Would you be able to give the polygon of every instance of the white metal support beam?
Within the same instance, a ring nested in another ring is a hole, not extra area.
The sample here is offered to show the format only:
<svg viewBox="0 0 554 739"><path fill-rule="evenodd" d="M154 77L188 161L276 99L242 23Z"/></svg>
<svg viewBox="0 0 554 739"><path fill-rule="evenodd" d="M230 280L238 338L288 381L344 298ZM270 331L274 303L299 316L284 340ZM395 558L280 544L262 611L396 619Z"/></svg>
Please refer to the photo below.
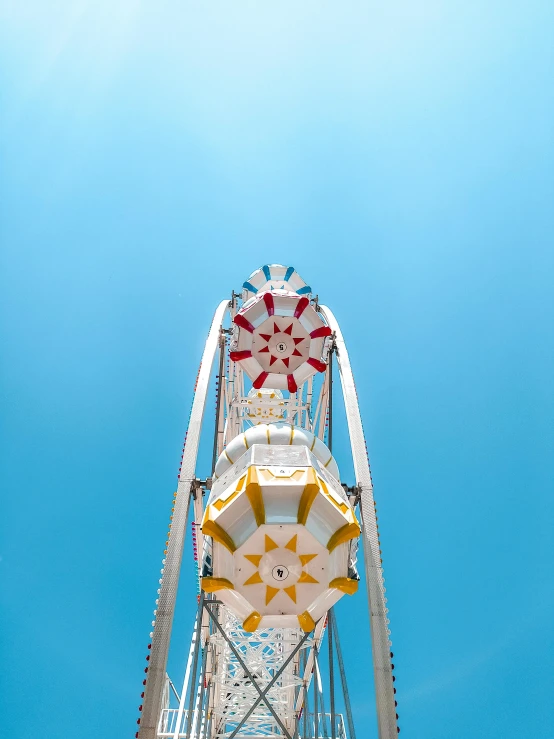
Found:
<svg viewBox="0 0 554 739"><path fill-rule="evenodd" d="M139 729L139 739L156 739L156 729L161 710L162 698L171 633L191 494L191 484L195 478L196 464L201 430L214 359L219 345L220 331L225 314L229 307L229 300L220 303L215 313L205 346L200 367L191 413L174 510L171 530L156 612L143 706Z"/></svg>
<svg viewBox="0 0 554 739"><path fill-rule="evenodd" d="M364 550L364 559L369 606L378 725L378 739L396 739L398 734L390 655L389 633L376 518L373 495L373 489L356 389L346 346L338 323L329 308L321 305L321 311L335 335L336 350L345 405L357 485L360 491L360 504Z"/></svg>

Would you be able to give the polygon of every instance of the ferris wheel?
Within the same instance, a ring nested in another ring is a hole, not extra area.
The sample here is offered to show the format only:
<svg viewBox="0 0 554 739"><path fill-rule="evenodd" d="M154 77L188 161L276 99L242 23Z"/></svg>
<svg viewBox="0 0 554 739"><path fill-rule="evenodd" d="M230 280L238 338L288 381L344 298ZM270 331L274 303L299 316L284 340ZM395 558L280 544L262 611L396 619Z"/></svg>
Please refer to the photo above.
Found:
<svg viewBox="0 0 554 739"><path fill-rule="evenodd" d="M333 313L313 296L312 290L292 267L273 264L258 269L244 282L242 292L220 302L212 321L198 373L164 551L139 710L137 739L244 739L248 737L302 739L357 739L340 642L341 630L332 608L343 596L355 598L362 569L366 580L371 641L365 657L372 655L378 739L393 739L399 733L389 625L376 513L370 471L356 389L345 342ZM195 618L184 676L175 682L167 673L173 621L189 514L192 518L192 544L199 589L191 611ZM343 483L333 452L333 372L335 363L339 372L353 460L353 486ZM201 430L214 375L217 383L211 478L200 479L195 476ZM363 542L363 563L356 562L360 536ZM340 697L346 715L336 712Z"/></svg>

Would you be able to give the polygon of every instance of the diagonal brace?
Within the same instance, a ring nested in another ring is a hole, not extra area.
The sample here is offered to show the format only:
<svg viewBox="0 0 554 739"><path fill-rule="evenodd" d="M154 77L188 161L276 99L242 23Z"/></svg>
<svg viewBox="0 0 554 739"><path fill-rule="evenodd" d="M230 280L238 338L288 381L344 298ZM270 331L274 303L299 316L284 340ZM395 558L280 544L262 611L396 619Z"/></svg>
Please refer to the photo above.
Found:
<svg viewBox="0 0 554 739"><path fill-rule="evenodd" d="M204 607L213 621L216 627L226 641L234 655L245 672L250 678L259 695L261 700L263 699L271 713L287 739L292 739L290 734L275 711L268 699L258 685L253 676L247 667L241 656L225 632L212 611L208 606L209 602L205 602Z"/></svg>
<svg viewBox="0 0 554 739"><path fill-rule="evenodd" d="M274 676L270 682L260 694L252 706L234 730L229 737L229 739L234 739L239 730L246 722L259 704L263 701L269 706L266 696L269 691L282 674L285 669L302 647L309 637L311 632L306 633Z"/></svg>

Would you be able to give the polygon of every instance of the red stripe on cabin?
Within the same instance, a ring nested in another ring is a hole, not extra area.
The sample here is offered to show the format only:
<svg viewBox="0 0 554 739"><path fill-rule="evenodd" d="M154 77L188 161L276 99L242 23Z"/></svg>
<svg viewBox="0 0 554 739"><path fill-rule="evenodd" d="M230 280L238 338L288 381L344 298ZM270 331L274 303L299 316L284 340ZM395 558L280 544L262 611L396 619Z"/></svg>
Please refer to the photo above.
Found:
<svg viewBox="0 0 554 739"><path fill-rule="evenodd" d="M253 387L256 389L260 389L263 385L269 374L268 372L262 372L253 382Z"/></svg>
<svg viewBox="0 0 554 739"><path fill-rule="evenodd" d="M252 352L249 350L244 350L242 351L238 351L230 352L230 359L235 362L236 362L252 357Z"/></svg>
<svg viewBox="0 0 554 739"><path fill-rule="evenodd" d="M288 373L287 378L288 388L289 392L293 393L297 391L298 387L295 380L293 375Z"/></svg>
<svg viewBox="0 0 554 739"><path fill-rule="evenodd" d="M294 317L298 319L304 311L309 304L309 299L305 297L302 297L298 302L297 306L295 310Z"/></svg>
<svg viewBox="0 0 554 739"><path fill-rule="evenodd" d="M331 328L327 326L323 326L311 332L310 335L311 338L317 338L324 337L328 336L332 334Z"/></svg>
<svg viewBox="0 0 554 739"><path fill-rule="evenodd" d="M240 327L243 328L251 333L254 331L254 326L241 314L237 314L234 319L234 323Z"/></svg>
<svg viewBox="0 0 554 739"><path fill-rule="evenodd" d="M307 360L308 364L309 364L314 367L317 371L322 372L326 371L326 364L322 362L321 361L311 357L310 356Z"/></svg>
<svg viewBox="0 0 554 739"><path fill-rule="evenodd" d="M263 293L263 299L269 316L274 316L274 302L273 295L269 292Z"/></svg>

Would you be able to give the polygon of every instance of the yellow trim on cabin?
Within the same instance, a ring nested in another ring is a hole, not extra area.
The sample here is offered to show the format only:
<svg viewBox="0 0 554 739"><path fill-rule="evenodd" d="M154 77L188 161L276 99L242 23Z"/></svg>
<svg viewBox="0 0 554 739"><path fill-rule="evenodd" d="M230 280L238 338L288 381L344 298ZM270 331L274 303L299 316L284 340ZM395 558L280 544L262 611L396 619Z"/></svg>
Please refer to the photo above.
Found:
<svg viewBox="0 0 554 739"><path fill-rule="evenodd" d="M337 589L346 594L351 595L357 592L358 588L358 581L345 577L338 577L329 582L329 587Z"/></svg>
<svg viewBox="0 0 554 739"><path fill-rule="evenodd" d="M246 559L252 563L255 567L258 567L263 555L243 555Z"/></svg>
<svg viewBox="0 0 554 739"><path fill-rule="evenodd" d="M265 538L265 551L266 553L273 550L274 549L278 548L278 546L266 533Z"/></svg>
<svg viewBox="0 0 554 739"><path fill-rule="evenodd" d="M204 535L212 537L215 541L226 547L231 553L235 552L237 548L231 537L229 535L220 525L209 517L209 512L210 506L208 506L206 518L202 526L202 532Z"/></svg>
<svg viewBox="0 0 554 739"><path fill-rule="evenodd" d="M246 479L246 475L243 475L238 481L235 490L226 498L221 497L216 501L212 505L220 512L225 507L241 492L244 482Z"/></svg>
<svg viewBox="0 0 554 739"><path fill-rule="evenodd" d="M319 581L318 581L309 574L307 572L303 571L300 576L298 582L299 583L319 583Z"/></svg>
<svg viewBox="0 0 554 739"><path fill-rule="evenodd" d="M226 589L234 590L234 585L229 580L225 578L209 577L202 577L201 580L201 588L205 591L203 592L211 593L215 592L219 590Z"/></svg>
<svg viewBox="0 0 554 739"><path fill-rule="evenodd" d="M308 612L309 611L304 611L302 614L298 615L298 621L300 626L305 633L311 632L315 627L315 622L312 617Z"/></svg>
<svg viewBox="0 0 554 739"><path fill-rule="evenodd" d="M212 504L219 512L227 505L239 494L239 490L235 490L225 499L221 498Z"/></svg>
<svg viewBox="0 0 554 739"><path fill-rule="evenodd" d="M263 581L258 571L256 571L253 575L244 582L244 585L249 585L262 583Z"/></svg>
<svg viewBox="0 0 554 739"><path fill-rule="evenodd" d="M299 524L305 525L312 505L320 489L317 480L314 468L312 467L308 469L308 481L304 488L300 501L298 509L297 520Z"/></svg>
<svg viewBox="0 0 554 739"><path fill-rule="evenodd" d="M297 534L295 534L291 539L285 546L286 549L288 549L293 552L296 553L297 541Z"/></svg>
<svg viewBox="0 0 554 739"><path fill-rule="evenodd" d="M349 508L347 504L343 501L339 502L335 500L333 496L329 494L328 497L335 506L340 510L342 514L348 517L347 515L350 509Z"/></svg>
<svg viewBox="0 0 554 739"><path fill-rule="evenodd" d="M261 614L257 611L253 611L243 622L243 630L249 633L253 633L257 629L262 618Z"/></svg>
<svg viewBox="0 0 554 739"><path fill-rule="evenodd" d="M296 587L297 586L294 585L284 588L284 592L290 597L292 601L296 604Z"/></svg>
<svg viewBox="0 0 554 739"><path fill-rule="evenodd" d="M329 500L340 510L343 515L347 516L347 518L352 518L352 516L348 516L349 511L351 510L347 504L343 501L338 502L332 495L323 479L318 476L318 481L324 493Z"/></svg>
<svg viewBox="0 0 554 739"><path fill-rule="evenodd" d="M257 467L251 466L248 470L246 482L245 494L248 498L258 526L265 524L266 519L264 502L261 487L258 480Z"/></svg>
<svg viewBox="0 0 554 739"><path fill-rule="evenodd" d="M327 545L327 549L331 552L339 545L349 540L359 536L361 530L359 524L357 522L346 524L340 528L331 536Z"/></svg>

